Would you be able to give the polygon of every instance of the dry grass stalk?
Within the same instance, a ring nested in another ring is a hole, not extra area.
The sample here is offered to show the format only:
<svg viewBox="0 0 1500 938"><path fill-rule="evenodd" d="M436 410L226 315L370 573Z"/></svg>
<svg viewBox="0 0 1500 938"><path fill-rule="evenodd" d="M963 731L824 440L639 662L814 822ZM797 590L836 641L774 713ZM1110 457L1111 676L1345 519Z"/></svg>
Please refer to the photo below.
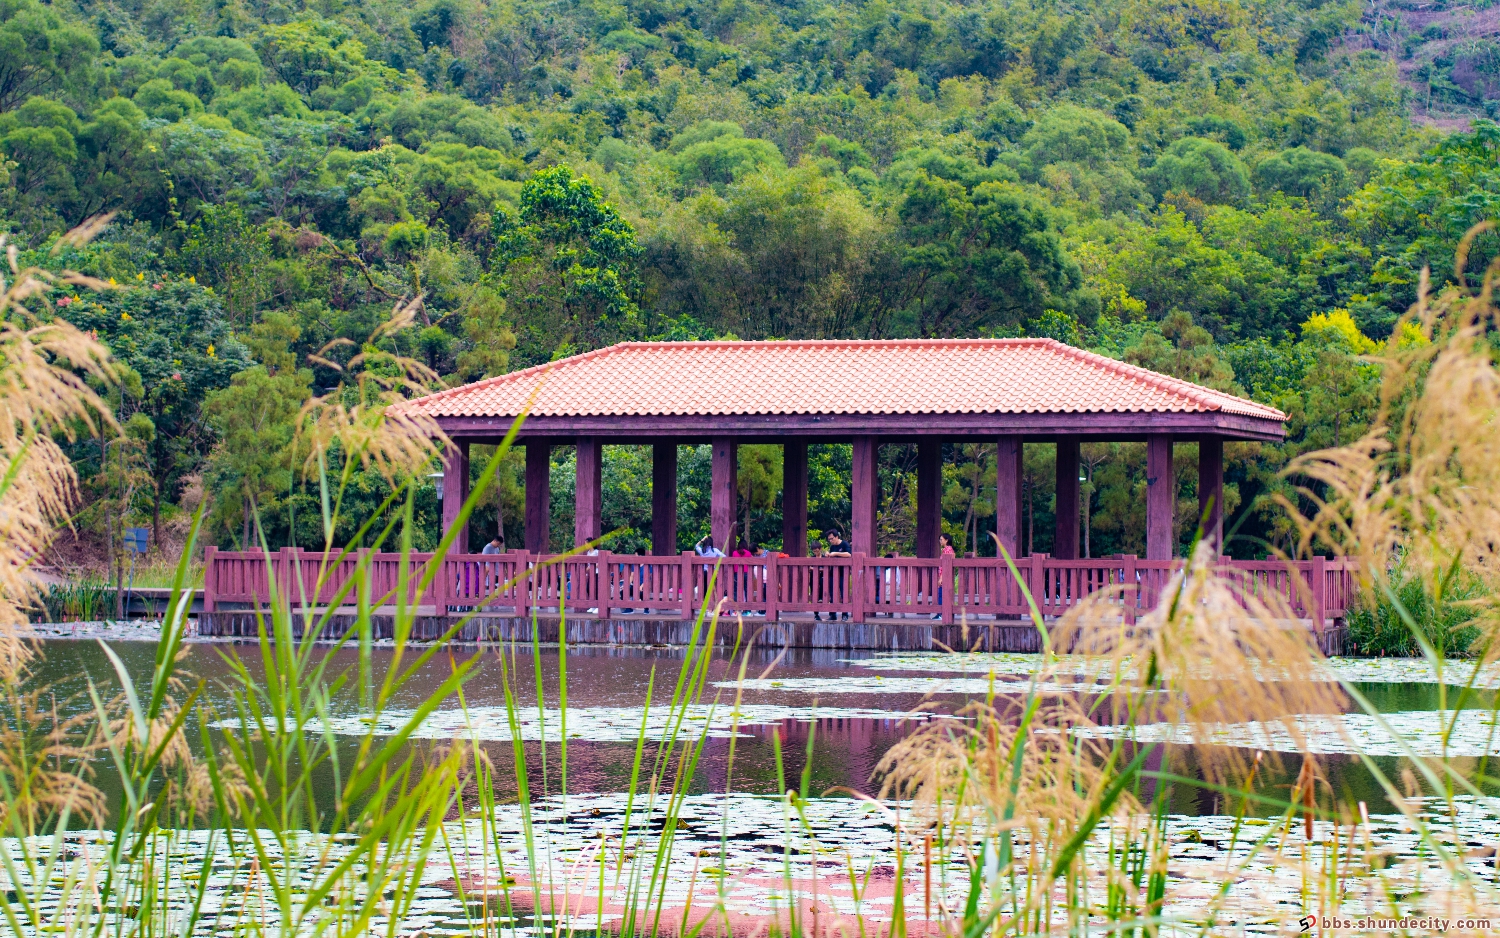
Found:
<svg viewBox="0 0 1500 938"><path fill-rule="evenodd" d="M104 817L105 796L87 780L92 774L91 758L102 748L102 742L90 730L94 722L92 713L84 712L70 718L62 718L58 712L70 702L58 700L53 686L33 686L7 681L0 684L5 700L5 713L0 719L0 778L5 784L5 798L0 800L0 830L29 835L37 831L46 819L70 811L75 820L98 825Z"/></svg>
<svg viewBox="0 0 1500 938"><path fill-rule="evenodd" d="M1097 593L1070 611L1053 631L1054 646L1099 659L1104 673L1114 675L1115 692L1109 704L1118 722L1161 722L1208 732L1227 724L1256 721L1281 727L1305 750L1307 741L1297 714L1343 712L1347 700L1338 685L1327 680L1312 630L1298 621L1281 597L1254 589L1253 583L1224 576L1207 545L1202 543L1187 567L1171 579L1155 609L1129 626L1120 619L1117 594ZM1203 747L1198 754L1202 765L1214 781L1245 777L1252 751L1238 747ZM1076 670L1075 664L1060 662L1052 667L1064 672Z"/></svg>
<svg viewBox="0 0 1500 938"><path fill-rule="evenodd" d="M1475 236L1495 226L1486 222L1468 232L1454 261L1458 282L1434 296L1424 269L1416 303L1398 323L1378 360L1383 376L1379 407L1367 433L1352 444L1308 454L1290 463L1285 473L1310 480L1300 488L1301 503L1282 502L1299 527L1304 552L1319 542L1358 559L1366 591L1389 585L1388 576L1396 559L1421 576L1432 596L1450 571L1460 569L1483 584L1478 596L1462 603L1474 609L1481 637L1472 647L1490 661L1500 655L1500 549L1500 427L1500 380L1491 339L1500 323L1494 294L1500 260L1490 263L1477 290L1463 280L1468 250ZM1466 873L1459 848L1440 852L1453 880L1443 894L1448 909L1491 911L1497 898L1491 888ZM1402 772L1409 800L1421 789L1409 767ZM1394 799L1393 804L1416 823L1415 801ZM1428 775L1431 787L1441 792L1450 788L1450 777Z"/></svg>
<svg viewBox="0 0 1500 938"><path fill-rule="evenodd" d="M875 769L882 782L880 798L911 799L919 826L917 841L925 831L940 832L942 842L963 852L972 868L986 867L1009 883L1014 876L1024 884L1007 890L1005 914L996 920L995 934L1029 930L1031 920L1050 921L1052 909L1066 906L1066 893L1086 880L1112 876L1114 870L1090 870L1083 850L1058 869L1057 859L1103 799L1104 791L1120 766L1111 760L1114 743L1075 735L1073 731L1094 725L1076 694L1042 698L1028 716L1025 702L1009 698L972 702L957 713L963 720L938 720L925 724L892 747ZM1103 815L1127 826L1141 805L1126 791ZM1016 847L1006 863L996 844L1007 833Z"/></svg>
<svg viewBox="0 0 1500 938"><path fill-rule="evenodd" d="M337 346L354 344L343 339L327 344L308 360L340 372L347 379L327 394L309 400L302 409L299 435L307 450L305 466L310 472L335 443L348 460L358 460L365 469L372 466L388 480L424 472L435 454L442 451L449 440L433 419L425 414L399 405L410 397L423 395L442 384L440 376L419 361L382 350L375 343L410 327L423 302L420 296L395 306L391 317L373 331L362 348L343 366L327 357Z"/></svg>
<svg viewBox="0 0 1500 938"><path fill-rule="evenodd" d="M65 522L77 494L77 479L71 463L54 440L54 434L72 439L79 430L94 432L115 426L109 411L87 380L109 381L114 376L107 348L66 321L39 315L32 307L50 308L48 292L63 286L103 289L108 285L70 270L59 274L35 267L20 268L18 249L0 236L6 254L9 277L0 276L0 480L0 533L0 680L17 681L31 653L18 630L26 618L24 610L39 602L40 594L31 566L49 543L57 526ZM59 240L57 248L83 245L108 224L109 216L92 219Z"/></svg>
<svg viewBox="0 0 1500 938"><path fill-rule="evenodd" d="M1483 597L1466 601L1480 613L1476 622L1492 638L1500 624L1500 471L1500 380L1489 338L1500 325L1494 294L1499 262L1490 266L1477 290L1455 285L1432 297L1424 271L1417 302L1398 324L1380 357L1383 379L1379 407L1366 435L1349 445L1308 454L1292 462L1286 472L1312 481L1300 489L1302 504L1283 503L1301 527L1303 550L1320 542L1361 560L1360 573L1367 587L1399 556L1431 586L1455 565L1483 581ZM1472 230L1464 241L1456 264L1461 283L1469 242L1485 225ZM1481 641L1490 658L1500 652L1496 642Z"/></svg>

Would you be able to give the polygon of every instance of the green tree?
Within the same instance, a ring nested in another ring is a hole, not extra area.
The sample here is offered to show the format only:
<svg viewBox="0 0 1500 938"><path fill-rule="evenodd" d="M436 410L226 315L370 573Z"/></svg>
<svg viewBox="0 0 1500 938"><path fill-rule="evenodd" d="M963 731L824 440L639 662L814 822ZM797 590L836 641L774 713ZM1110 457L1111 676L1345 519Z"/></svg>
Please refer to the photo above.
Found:
<svg viewBox="0 0 1500 938"><path fill-rule="evenodd" d="M739 536L741 543L760 544L756 537L754 521L757 513L764 513L774 506L783 481L782 447L774 444L748 444L738 447L737 487L739 506L742 512Z"/></svg>
<svg viewBox="0 0 1500 938"><path fill-rule="evenodd" d="M206 287L184 280L141 279L133 288L100 293L90 300L72 300L62 313L79 328L96 332L116 358L140 376L144 389L137 409L151 420L155 431L145 452L152 496L151 516L154 531L159 541L162 507L175 500L176 491L184 476L196 471L214 442L202 417L202 406L209 392L228 386L233 375L251 365L246 348L230 334L219 301Z"/></svg>
<svg viewBox="0 0 1500 938"><path fill-rule="evenodd" d="M517 351L524 364L531 364L575 351L599 347L640 333L637 261L641 253L633 228L588 177L575 177L567 167L557 166L538 173L523 186L518 213L498 212L494 225L498 245L492 263L519 330Z"/></svg>
<svg viewBox="0 0 1500 938"><path fill-rule="evenodd" d="M240 205L231 203L223 205L203 205L201 213L189 228L179 253L178 261L182 270L214 288L231 320L247 327L254 321L257 304L268 296L267 270L270 260L270 238L264 229L250 222Z"/></svg>
<svg viewBox="0 0 1500 938"><path fill-rule="evenodd" d="M493 289L482 285L475 288L462 309L463 338L467 347L458 353L456 362L457 374L466 382L505 373L508 369L511 352L516 348L516 337L511 325L505 300Z"/></svg>
<svg viewBox="0 0 1500 938"><path fill-rule="evenodd" d="M30 0L3 0L0 4L0 112L12 110L34 96L75 89L84 81L99 51L98 40L83 27L65 23L62 16L50 6Z"/></svg>
<svg viewBox="0 0 1500 938"><path fill-rule="evenodd" d="M205 480L214 495L213 519L220 530L232 530L238 521L239 531L238 543L242 550L256 545L251 521L259 513L269 514L292 487L293 473L299 461L293 447L297 417L304 402L309 399L312 375L309 370L282 369L274 373L262 364L234 374L229 387L210 392L204 403L204 416L219 438L208 459Z"/></svg>
<svg viewBox="0 0 1500 938"><path fill-rule="evenodd" d="M1233 369L1220 355L1208 330L1194 324L1192 316L1185 311L1177 310L1167 316L1157 329L1146 331L1137 343L1125 352L1125 361L1151 370L1231 393L1238 393Z"/></svg>
<svg viewBox="0 0 1500 938"><path fill-rule="evenodd" d="M1347 310L1336 310L1329 314L1310 317L1302 326L1303 344L1312 355L1300 382L1300 406L1293 407L1291 433L1303 450L1343 446L1362 435L1378 402L1380 373L1378 366L1360 358L1378 352L1378 345L1361 334Z"/></svg>
<svg viewBox="0 0 1500 938"><path fill-rule="evenodd" d="M1250 191L1249 173L1239 158L1218 142L1196 137L1185 137L1173 143L1157 160L1150 173L1153 190L1159 199L1166 192L1181 192L1208 204L1235 204L1246 198Z"/></svg>
<svg viewBox="0 0 1500 938"><path fill-rule="evenodd" d="M901 265L909 286L909 313L916 333L923 336L981 335L1014 326L1042 314L1049 306L1066 308L1075 302L1074 291L1082 284L1079 268L1064 250L1052 216L1045 205L1014 184L984 181L969 192L962 184L918 171L907 185L898 209L902 247Z"/></svg>
<svg viewBox="0 0 1500 938"><path fill-rule="evenodd" d="M1296 147L1279 153L1258 163L1255 170L1256 180L1262 189L1308 198L1321 191L1328 191L1335 195L1343 194L1348 171L1342 160L1330 154L1318 152L1305 147Z"/></svg>

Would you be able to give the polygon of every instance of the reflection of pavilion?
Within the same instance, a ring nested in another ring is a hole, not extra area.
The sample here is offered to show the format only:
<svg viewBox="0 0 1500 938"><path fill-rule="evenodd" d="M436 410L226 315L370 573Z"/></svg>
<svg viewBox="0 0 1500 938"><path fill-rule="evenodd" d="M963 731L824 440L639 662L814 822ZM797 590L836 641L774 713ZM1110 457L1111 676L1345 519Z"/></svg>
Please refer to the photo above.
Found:
<svg viewBox="0 0 1500 938"><path fill-rule="evenodd" d="M1079 540L1079 443L1087 441L1144 441L1148 448L1146 559L1163 560L1172 557L1174 495L1171 450L1176 441L1199 443L1200 499L1211 536L1219 535L1224 440L1282 440L1285 414L1266 406L1079 350L1050 339L628 343L441 392L414 402L455 440L444 479L444 524L452 525L465 494L469 445L498 442L531 404L518 439L527 451L526 549L536 554L564 546L547 544L550 449L564 443L577 448L575 543L586 543L602 534L601 450L604 445L650 443L654 446L653 537L655 555L676 553L677 446L712 443L712 534L726 552L736 514L736 445L742 442L784 446L784 550L793 557L806 554L807 445L811 442L853 443L851 539L854 553L876 555L877 452L880 444L915 443L918 448L918 557L937 554L943 442L998 443L996 535L1014 557L1019 546L1022 451L1026 443L1056 443L1058 518L1053 558L1076 560Z"/></svg>
<svg viewBox="0 0 1500 938"><path fill-rule="evenodd" d="M450 553L429 592L411 598L441 618L470 609L514 622L475 625L475 637L510 637L534 614L552 618L568 612L570 632L586 642L683 642L687 625L702 607L798 624L783 636L788 645L858 648L927 648L933 642L970 644L966 634L919 636L920 621L1011 623L1017 632L990 645L996 650L1032 650L1031 601L1046 616L1059 615L1093 592L1112 589L1126 622L1153 607L1174 571L1174 442L1198 444L1200 508L1209 544L1220 545L1224 440L1281 440L1285 415L1272 408L1043 339L627 343L430 395L406 405L431 415L452 440L443 477L444 530L452 531L468 492L470 445L499 443L524 413L517 440L526 450L525 550L487 557ZM743 442L783 446L784 557L735 557L720 563L676 552L678 446L706 442L712 445L711 518L713 541L728 553L737 513L737 446ZM551 448L576 446L575 546L602 535L602 452L605 445L653 445L653 557L600 553L561 559L546 552L570 546L549 544ZM1146 555L1079 560L1079 454L1085 441L1135 441L1147 444ZM998 558L939 556L943 442L983 442L998 446L995 537L1016 562L1014 571ZM1318 629L1343 615L1352 581L1343 561L1315 558L1295 564L1225 560L1219 569L1281 598ZM852 443L850 553L807 557L807 447L812 443ZM877 555L878 451L882 444L915 444L918 453L916 558ZM1057 516L1053 554L1020 558L1022 454L1027 443L1055 443ZM285 549L277 560L279 582L315 585L301 592L314 604L330 602L359 562L369 563L377 597L397 588L399 556L353 555L325 570L320 556ZM268 594L264 556L214 552L207 561L205 604L262 602ZM852 623L900 619L882 635L816 624L823 616Z"/></svg>

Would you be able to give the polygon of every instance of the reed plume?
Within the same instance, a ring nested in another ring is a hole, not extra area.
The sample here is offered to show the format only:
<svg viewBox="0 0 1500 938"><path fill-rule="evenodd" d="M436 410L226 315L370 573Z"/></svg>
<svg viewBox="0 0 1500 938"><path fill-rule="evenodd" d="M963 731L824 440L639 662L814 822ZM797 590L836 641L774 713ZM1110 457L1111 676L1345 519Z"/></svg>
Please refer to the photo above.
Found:
<svg viewBox="0 0 1500 938"><path fill-rule="evenodd" d="M20 632L26 609L40 604L41 594L32 566L49 544L57 527L65 523L77 498L77 475L55 438L115 428L113 418L88 381L109 382L114 374L107 348L63 319L50 316L49 292L65 287L106 290L108 284L72 271L55 273L36 266L20 267L17 247L0 234L9 276L0 275L0 680L16 682L31 653ZM81 246L100 232L110 219L106 216L86 222L60 239L54 249Z"/></svg>
<svg viewBox="0 0 1500 938"><path fill-rule="evenodd" d="M299 427L300 442L306 451L305 468L314 472L321 456L337 444L346 459L376 470L389 481L424 472L434 456L447 445L447 436L431 417L419 411L398 406L413 396L420 396L442 385L441 377L420 361L379 348L377 343L410 327L422 303L421 296L396 304L390 318L375 328L360 349L343 365L328 357L338 347L355 345L347 339L335 339L308 360L336 371L344 377L339 385L325 394L311 399L303 406Z"/></svg>
<svg viewBox="0 0 1500 938"><path fill-rule="evenodd" d="M1455 260L1458 282L1434 296L1425 270L1419 285L1418 300L1401 320L1376 360L1382 365L1383 379L1377 413L1365 435L1351 444L1304 455L1290 464L1286 473L1303 479L1299 502L1283 501L1300 527L1303 550L1321 542L1360 560L1360 576L1366 589L1381 588L1397 558L1437 595L1459 568L1485 586L1462 602L1474 610L1483 638L1475 646L1491 659L1500 649L1492 639L1500 622L1500 460L1500 382L1491 341L1500 320L1493 293L1500 266L1492 262L1477 289L1467 287L1462 273L1473 237L1492 226L1488 223L1469 231Z"/></svg>
<svg viewBox="0 0 1500 938"><path fill-rule="evenodd" d="M1236 578L1217 565L1209 544L1200 543L1188 564L1170 579L1154 609L1128 625L1120 614L1119 591L1100 591L1070 610L1051 632L1055 646L1094 659L1094 666L1112 677L1114 692L1104 706L1116 722L1138 724L1161 722L1203 738L1229 723L1258 722L1284 729L1304 752L1307 742L1299 714L1343 712L1347 701L1339 686L1327 679L1314 631L1301 622L1278 592L1258 589L1255 580ZM1245 775L1252 752L1242 747L1204 747L1199 755L1205 770L1215 782ZM1074 671L1077 664L1059 658L1048 666L1060 676Z"/></svg>

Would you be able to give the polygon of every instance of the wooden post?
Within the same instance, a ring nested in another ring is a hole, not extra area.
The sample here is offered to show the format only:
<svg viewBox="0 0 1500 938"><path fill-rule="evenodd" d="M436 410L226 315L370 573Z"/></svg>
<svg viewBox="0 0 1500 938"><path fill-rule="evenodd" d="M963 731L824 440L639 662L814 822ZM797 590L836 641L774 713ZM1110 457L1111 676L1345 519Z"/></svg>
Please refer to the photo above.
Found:
<svg viewBox="0 0 1500 938"><path fill-rule="evenodd" d="M619 564L612 560L614 555L601 551L590 559L594 561L595 594L597 603L597 614L600 621L608 620L611 595L615 585L615 579L619 572Z"/></svg>
<svg viewBox="0 0 1500 938"><path fill-rule="evenodd" d="M698 561L693 551L683 551L682 556L681 592L682 612L683 621L691 621L695 619L696 612L694 608L695 602L697 567L702 561Z"/></svg>
<svg viewBox="0 0 1500 938"><path fill-rule="evenodd" d="M940 558L938 577L939 603L941 620L944 624L951 624L953 619L955 583L953 563L954 557L950 554L942 554Z"/></svg>
<svg viewBox="0 0 1500 938"><path fill-rule="evenodd" d="M464 440L453 440L445 452L443 484L442 528L444 535L454 529L463 505L469 495L469 442ZM456 553L469 553L468 531L466 523L458 532L449 551Z"/></svg>
<svg viewBox="0 0 1500 938"><path fill-rule="evenodd" d="M1031 574L1028 589L1040 613L1046 615L1048 596L1046 581L1046 561L1049 556L1045 553L1035 553L1030 555L1031 563L1030 570ZM1030 618L1029 610L1022 616Z"/></svg>
<svg viewBox="0 0 1500 938"><path fill-rule="evenodd" d="M942 442L934 440L918 442L918 455L916 556L923 558L939 557L939 537L941 532L942 470Z"/></svg>
<svg viewBox="0 0 1500 938"><path fill-rule="evenodd" d="M1169 560L1173 558L1175 537L1173 517L1175 498L1175 484L1172 461L1172 438L1164 434L1148 435L1146 513L1147 517L1146 560Z"/></svg>
<svg viewBox="0 0 1500 938"><path fill-rule="evenodd" d="M867 605L867 597L871 584L866 582L867 564L867 555L856 550L851 560L849 605L851 622L864 622Z"/></svg>
<svg viewBox="0 0 1500 938"><path fill-rule="evenodd" d="M852 553L874 555L878 554L876 524L879 499L878 466L878 440L872 436L856 437L853 444L851 498L851 529L849 537Z"/></svg>
<svg viewBox="0 0 1500 938"><path fill-rule="evenodd" d="M1076 438L1060 438L1056 445L1056 484L1055 535L1052 556L1060 560L1078 560L1080 516L1079 481L1080 444Z"/></svg>
<svg viewBox="0 0 1500 938"><path fill-rule="evenodd" d="M203 612L212 613L216 611L217 576L215 564L215 557L218 549L214 546L209 546L205 548L203 602Z"/></svg>
<svg viewBox="0 0 1500 938"><path fill-rule="evenodd" d="M782 499L783 521L783 552L793 557L807 556L807 482L808 444L802 440L788 440L783 443L783 488Z"/></svg>
<svg viewBox="0 0 1500 938"><path fill-rule="evenodd" d="M1199 477L1198 481L1199 511L1204 539L1216 554L1222 552L1223 546L1223 440L1219 437L1205 437L1199 440Z"/></svg>
<svg viewBox="0 0 1500 938"><path fill-rule="evenodd" d="M1020 492L1022 484L1022 462L1023 442L1020 436L1001 436L998 442L997 455L996 522L996 537L1013 559L1018 557L1021 540Z"/></svg>
<svg viewBox="0 0 1500 938"><path fill-rule="evenodd" d="M1325 629L1326 604L1326 558L1320 555L1315 555L1312 559L1310 565L1313 607L1311 611L1315 629L1320 633Z"/></svg>
<svg viewBox="0 0 1500 938"><path fill-rule="evenodd" d="M602 445L598 437L578 437L576 443L575 524L575 547L598 539L602 533Z"/></svg>
<svg viewBox="0 0 1500 938"><path fill-rule="evenodd" d="M675 441L657 442L653 447L652 516L652 554L659 556L674 556L677 552L677 499L678 447Z"/></svg>
<svg viewBox="0 0 1500 938"><path fill-rule="evenodd" d="M528 551L513 551L512 555L516 560L516 582L514 587L516 600L515 608L519 618L526 618L530 616L532 590L535 579L531 572L535 569L532 565L533 555Z"/></svg>
<svg viewBox="0 0 1500 938"><path fill-rule="evenodd" d="M712 444L711 485L711 533L715 546L726 554L731 553L733 546L730 541L737 514L737 445L735 439L728 437L715 437Z"/></svg>
<svg viewBox="0 0 1500 938"><path fill-rule="evenodd" d="M439 564L431 588L431 593L435 617L445 617L449 615L449 599L453 596L455 575L463 570L463 564L456 564L450 569L448 559L444 558ZM404 558L397 562L405 562ZM414 614L418 611L413 609Z"/></svg>
<svg viewBox="0 0 1500 938"><path fill-rule="evenodd" d="M550 514L550 444L539 440L528 440L525 445L526 454L525 513L525 547L528 552L540 555L549 552Z"/></svg>
<svg viewBox="0 0 1500 938"><path fill-rule="evenodd" d="M295 590L293 568L295 560L292 552L295 548L283 547L278 552L277 570L278 588L282 608L289 612L293 607L293 598Z"/></svg>
<svg viewBox="0 0 1500 938"><path fill-rule="evenodd" d="M1129 554L1122 557L1122 574L1123 622L1128 625L1133 625L1136 617L1136 611L1139 600L1139 587L1137 582L1136 555Z"/></svg>
<svg viewBox="0 0 1500 938"><path fill-rule="evenodd" d="M767 558L763 570L766 605L764 616L767 622L777 621L779 610L778 604L779 594L779 574L776 555L773 551Z"/></svg>

